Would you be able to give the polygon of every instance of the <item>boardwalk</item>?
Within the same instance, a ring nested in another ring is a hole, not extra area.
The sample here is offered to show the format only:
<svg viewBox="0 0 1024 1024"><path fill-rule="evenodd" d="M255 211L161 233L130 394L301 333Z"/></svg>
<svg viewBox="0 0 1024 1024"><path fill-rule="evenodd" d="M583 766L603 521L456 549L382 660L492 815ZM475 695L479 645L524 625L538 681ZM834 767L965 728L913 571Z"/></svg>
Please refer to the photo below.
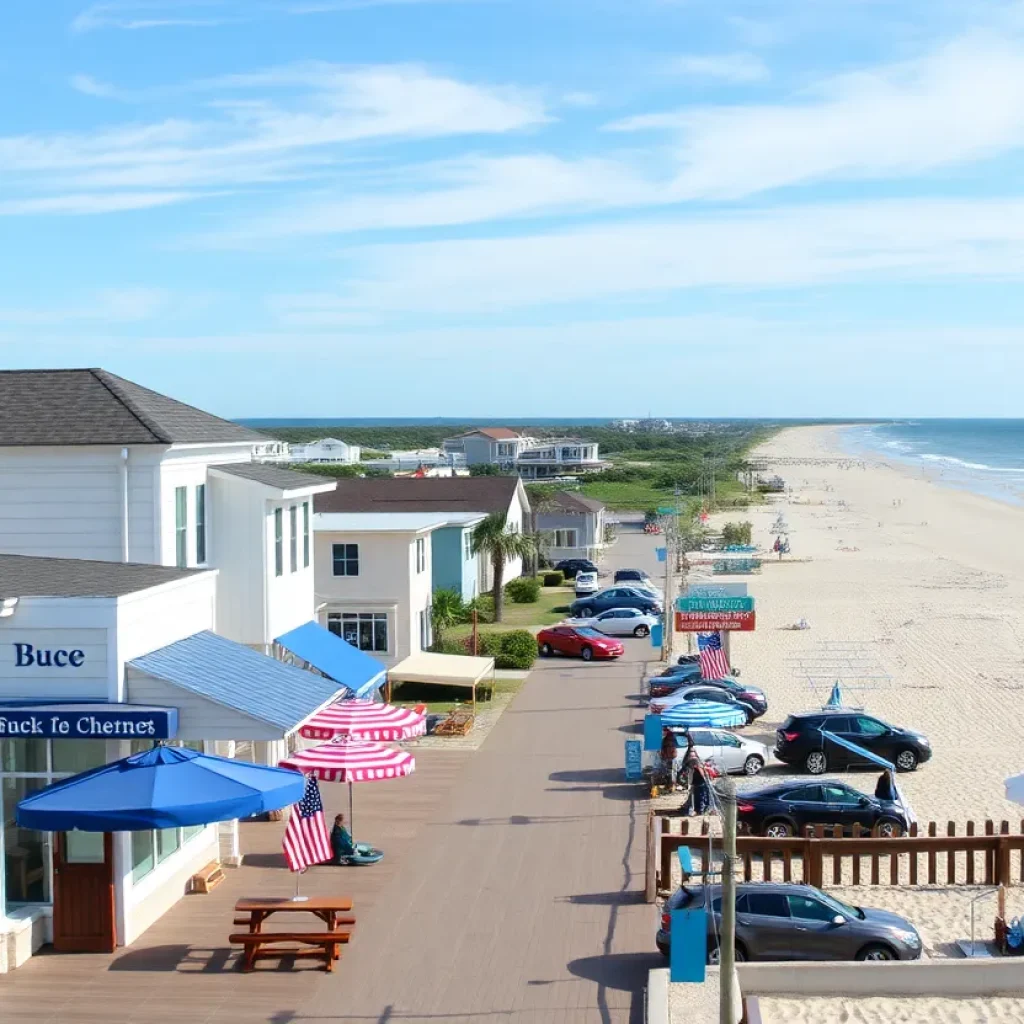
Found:
<svg viewBox="0 0 1024 1024"><path fill-rule="evenodd" d="M641 792L622 781L623 742L638 714L628 695L635 692L649 648L646 641L629 641L627 658L618 663L586 665L559 659L540 663L481 749L475 752L422 751L417 774L407 780L361 788L358 795L359 834L387 846L385 864L369 869L315 868L302 882L308 892L352 893L360 923L335 975L268 962L252 975L239 975L226 942L233 900L241 895L288 893L292 881L278 859L280 826L246 826L246 848L258 851L211 896L186 898L129 950L108 956L41 956L0 981L0 1017L8 1021L211 1022L470 1022L640 1022L646 969L659 963L653 949L654 910L642 902L644 860ZM653 540L627 532L615 550L615 563L653 567ZM341 787L323 786L326 797L341 806Z"/></svg>

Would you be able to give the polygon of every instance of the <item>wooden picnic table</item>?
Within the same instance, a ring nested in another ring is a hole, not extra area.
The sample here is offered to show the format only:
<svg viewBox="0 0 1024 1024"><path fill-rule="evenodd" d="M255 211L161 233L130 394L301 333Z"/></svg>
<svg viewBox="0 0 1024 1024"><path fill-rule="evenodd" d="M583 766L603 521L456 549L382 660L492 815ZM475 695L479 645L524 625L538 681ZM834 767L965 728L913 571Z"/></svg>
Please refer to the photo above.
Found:
<svg viewBox="0 0 1024 1024"><path fill-rule="evenodd" d="M244 945L244 970L252 970L257 959L284 956L323 956L327 971L332 970L332 961L340 958L340 943L348 941L352 931L339 926L354 926L355 918L347 914L353 905L351 897L310 897L304 901L287 898L242 898L235 903L235 925L248 925L248 932L232 934L230 941ZM286 932L263 932L263 922L277 913L308 913L320 919L327 927L321 931L306 931L290 929ZM294 942L314 949L273 949L271 945L286 941Z"/></svg>

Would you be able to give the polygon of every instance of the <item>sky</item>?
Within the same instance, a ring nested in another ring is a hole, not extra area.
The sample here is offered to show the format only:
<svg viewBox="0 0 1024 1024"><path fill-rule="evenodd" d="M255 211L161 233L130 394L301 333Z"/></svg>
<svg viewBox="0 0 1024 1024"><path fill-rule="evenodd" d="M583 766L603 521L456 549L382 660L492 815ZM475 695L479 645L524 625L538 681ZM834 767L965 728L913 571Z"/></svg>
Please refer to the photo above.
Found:
<svg viewBox="0 0 1024 1024"><path fill-rule="evenodd" d="M463 416L890 417L1021 416L1024 367L1024 0L109 0L6 0L0 9L0 366L99 366L227 417Z"/></svg>

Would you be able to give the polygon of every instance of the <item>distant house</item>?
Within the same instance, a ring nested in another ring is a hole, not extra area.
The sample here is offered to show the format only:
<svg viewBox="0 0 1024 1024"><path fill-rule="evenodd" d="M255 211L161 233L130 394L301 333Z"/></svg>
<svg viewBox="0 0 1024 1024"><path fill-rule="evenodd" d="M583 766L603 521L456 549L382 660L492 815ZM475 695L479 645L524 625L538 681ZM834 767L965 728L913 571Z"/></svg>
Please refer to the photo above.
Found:
<svg viewBox="0 0 1024 1024"><path fill-rule="evenodd" d="M468 466L485 464L496 465L510 472L516 472L525 479L539 479L576 475L605 468L607 464L599 458L597 443L574 438L540 439L502 427L487 427L466 432L443 442L444 451L453 456L462 456Z"/></svg>
<svg viewBox="0 0 1024 1024"><path fill-rule="evenodd" d="M325 463L350 465L359 463L361 459L361 450L359 446L350 444L338 439L328 437L306 443L288 445L288 461L296 463Z"/></svg>
<svg viewBox="0 0 1024 1024"><path fill-rule="evenodd" d="M516 476L457 477L406 477L342 479L334 490L320 495L314 506L316 520L326 531L327 521L320 516L335 513L371 513L389 515L429 513L437 535L431 539L431 548L442 567L437 574L431 571L431 587L455 585L455 573L451 566L451 551L456 543L454 531L461 530L457 543L463 553L468 552L466 534L471 531L471 524L494 512L504 513L510 529L523 532L530 522L530 504L522 483ZM475 555L476 583L467 575L468 567L461 572L461 591L470 598L493 587L492 566L484 555ZM522 559L511 559L505 566L505 580L522 575ZM319 574L316 578L318 599L323 599Z"/></svg>
<svg viewBox="0 0 1024 1024"><path fill-rule="evenodd" d="M464 467L465 463L464 457L460 455L451 455L437 448L428 448L413 450L398 450L390 451L378 458L363 461L363 465L368 468L379 469L394 473L409 473L423 469L426 475L436 475L449 476L454 475L454 467ZM433 470L441 470L441 472L429 472Z"/></svg>
<svg viewBox="0 0 1024 1024"><path fill-rule="evenodd" d="M606 509L601 502L568 491L558 491L548 497L544 510L537 512L537 529L541 536L544 553L552 562L570 558L588 558L596 560L605 547Z"/></svg>

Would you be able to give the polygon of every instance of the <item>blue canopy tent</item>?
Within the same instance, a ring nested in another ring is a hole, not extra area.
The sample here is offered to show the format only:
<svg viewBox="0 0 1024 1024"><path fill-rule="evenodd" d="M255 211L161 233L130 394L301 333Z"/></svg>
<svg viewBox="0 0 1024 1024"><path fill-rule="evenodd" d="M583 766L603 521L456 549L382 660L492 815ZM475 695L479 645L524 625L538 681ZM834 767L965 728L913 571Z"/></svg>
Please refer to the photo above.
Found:
<svg viewBox="0 0 1024 1024"><path fill-rule="evenodd" d="M727 728L744 725L747 720L745 712L733 706L712 701L693 700L684 701L665 709L661 713L662 726L667 727L679 727L677 726Z"/></svg>
<svg viewBox="0 0 1024 1024"><path fill-rule="evenodd" d="M380 661L337 636L316 622L311 621L275 638L276 642L296 656L348 689L355 697L370 698L385 681L386 669Z"/></svg>
<svg viewBox="0 0 1024 1024"><path fill-rule="evenodd" d="M192 749L160 746L55 783L19 801L15 816L20 827L57 832L70 831L107 832L173 828L232 820L286 807L303 799L305 783L302 773L198 753Z"/></svg>
<svg viewBox="0 0 1024 1024"><path fill-rule="evenodd" d="M896 803L904 812L909 822L915 822L916 818L902 791L895 781L896 768L893 763L878 755L842 737L821 728L822 737L838 745L862 758L865 762L874 764L884 769L888 774L888 786L892 794L892 802Z"/></svg>

